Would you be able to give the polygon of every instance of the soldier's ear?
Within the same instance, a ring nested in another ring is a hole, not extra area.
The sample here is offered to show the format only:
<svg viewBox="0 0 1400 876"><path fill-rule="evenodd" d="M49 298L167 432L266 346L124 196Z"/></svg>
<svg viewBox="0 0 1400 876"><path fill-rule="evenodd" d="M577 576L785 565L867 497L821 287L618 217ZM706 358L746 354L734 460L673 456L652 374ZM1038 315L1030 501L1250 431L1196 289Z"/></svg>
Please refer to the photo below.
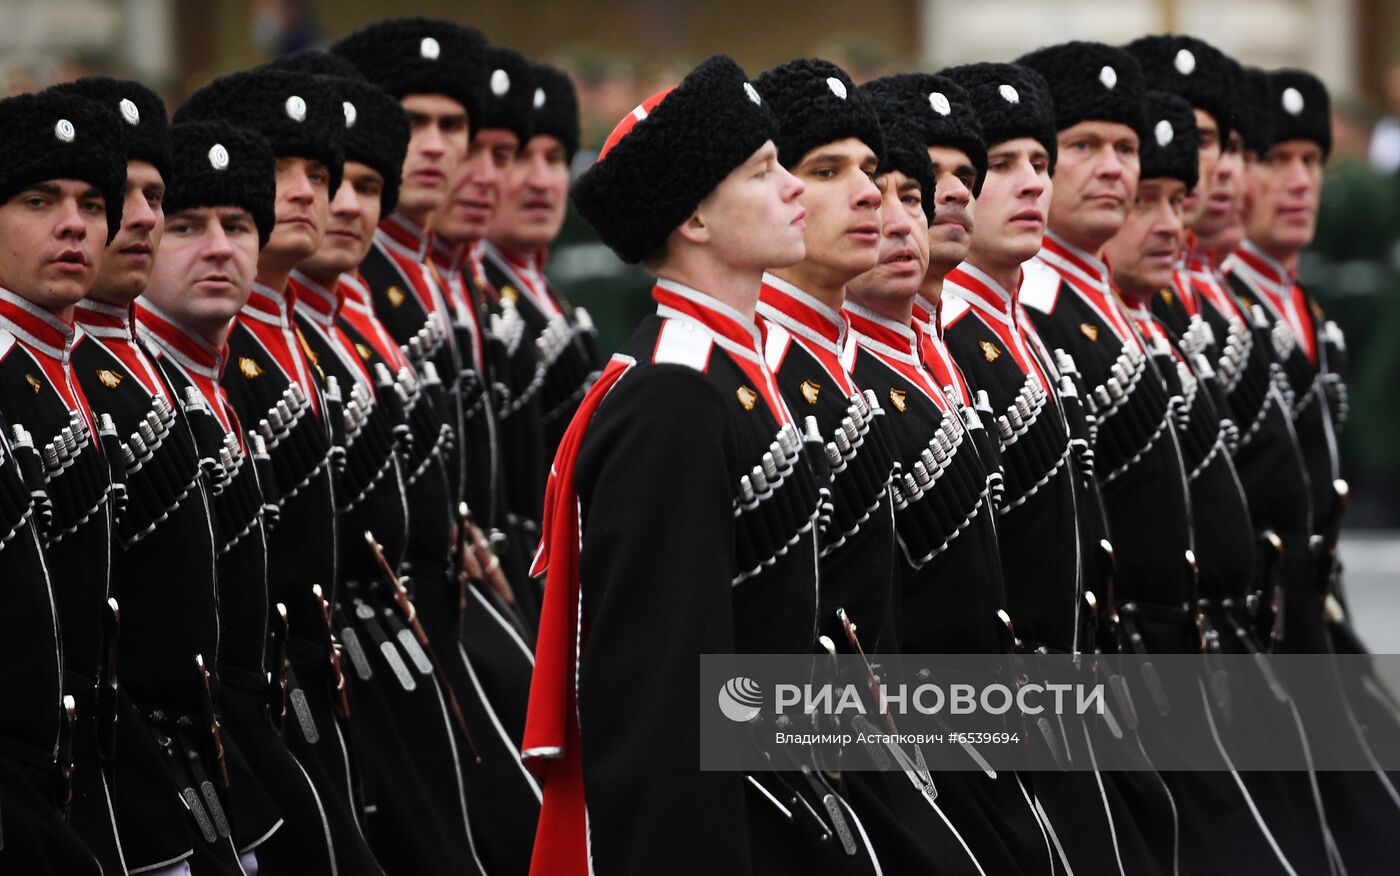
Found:
<svg viewBox="0 0 1400 876"><path fill-rule="evenodd" d="M700 212L696 211L689 216L675 231L684 239L695 244L704 244L709 242L711 238L710 227Z"/></svg>

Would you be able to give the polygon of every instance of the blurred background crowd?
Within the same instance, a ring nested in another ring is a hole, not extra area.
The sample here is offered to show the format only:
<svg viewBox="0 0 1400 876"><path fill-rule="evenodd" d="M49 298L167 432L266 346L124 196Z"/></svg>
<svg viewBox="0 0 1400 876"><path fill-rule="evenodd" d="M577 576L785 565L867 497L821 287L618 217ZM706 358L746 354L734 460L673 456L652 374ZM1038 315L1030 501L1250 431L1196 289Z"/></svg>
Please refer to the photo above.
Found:
<svg viewBox="0 0 1400 876"><path fill-rule="evenodd" d="M1400 4L1392 0L781 0L503 0L495 3L421 0L0 0L0 84L10 95L97 72L137 78L162 92L174 104L216 75L338 38L370 21L392 15L421 14L469 21L494 41L567 69L578 85L585 137L574 172L585 169L614 123L647 96L674 82L694 63L719 50L732 55L753 74L794 56L818 55L839 63L859 82L898 70L938 68L972 60L1007 61L1035 47L1077 37L1119 43L1148 32L1183 32L1201 36L1247 64L1305 67L1324 79L1334 95L1334 139L1316 242L1302 266L1303 279L1347 334L1353 366L1351 419L1342 453L1355 500L1347 519L1348 529L1400 529ZM605 350L617 346L650 306L648 280L595 241L583 222L572 216L550 260L550 272L576 303L587 306L598 322Z"/></svg>

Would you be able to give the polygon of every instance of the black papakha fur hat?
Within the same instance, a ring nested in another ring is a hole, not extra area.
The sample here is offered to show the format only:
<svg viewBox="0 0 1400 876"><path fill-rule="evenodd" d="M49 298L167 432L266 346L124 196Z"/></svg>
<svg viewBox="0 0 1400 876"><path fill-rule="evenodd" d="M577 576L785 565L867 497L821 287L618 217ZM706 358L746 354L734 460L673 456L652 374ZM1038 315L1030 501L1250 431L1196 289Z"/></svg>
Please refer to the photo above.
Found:
<svg viewBox="0 0 1400 876"><path fill-rule="evenodd" d="M867 95L859 92L847 73L834 64L823 60L807 58L790 61L766 71L754 80L755 86L778 118L779 132L775 139L781 164L790 169L797 166L806 154L818 146L850 138L861 140L875 153L878 162L883 160L884 142L878 116Z"/></svg>
<svg viewBox="0 0 1400 876"><path fill-rule="evenodd" d="M1143 100L1145 85L1142 69L1135 58L1122 49L1102 43L1082 41L1072 41L1036 50L1018 59L1016 63L1034 69L1044 77L1053 100L1057 133L1083 121L1104 121L1121 123L1133 129L1141 137L1145 136L1145 118Z"/></svg>
<svg viewBox="0 0 1400 876"><path fill-rule="evenodd" d="M1195 187L1199 177L1199 136L1193 106L1183 98L1171 92L1148 89L1145 93L1145 110L1147 115L1148 133L1142 142L1140 150L1140 179L1170 178L1182 181L1189 190Z"/></svg>
<svg viewBox="0 0 1400 876"><path fill-rule="evenodd" d="M36 94L23 94L0 101L0 130L5 132L0 158L0 205L36 183L65 179L84 181L102 192L108 225L106 243L110 243L120 229L125 195L126 167L125 124L108 108L87 98L50 89Z"/></svg>
<svg viewBox="0 0 1400 876"><path fill-rule="evenodd" d="M977 171L977 177L972 190L975 197L979 192L986 172L987 150L975 109L965 89L945 76L916 72L890 75L874 80L863 87L873 94L892 99L897 103L902 117L916 127L925 147L944 147L964 151ZM886 114L882 109L881 116L882 126L886 123Z"/></svg>
<svg viewBox="0 0 1400 876"><path fill-rule="evenodd" d="M461 104L467 112L470 132L474 135L481 127L487 83L486 58L487 41L479 31L468 26L444 20L420 17L405 17L375 22L334 43L330 51L350 61L369 79L397 100L411 94L441 94Z"/></svg>
<svg viewBox="0 0 1400 876"><path fill-rule="evenodd" d="M969 64L943 70L941 74L964 88L973 104L989 151L998 144L1023 137L1037 140L1048 152L1052 174L1057 154L1057 131L1054 112L1054 103L1045 79L1035 70L1021 65L986 62Z"/></svg>
<svg viewBox="0 0 1400 876"><path fill-rule="evenodd" d="M167 136L168 122L164 101L155 92L138 82L105 77L86 77L72 82L54 86L51 90L74 94L90 99L108 108L124 122L123 135L126 145L126 159L150 162L164 178L169 175L170 149Z"/></svg>
<svg viewBox="0 0 1400 876"><path fill-rule="evenodd" d="M365 164L379 173L384 181L380 199L382 216L390 215L396 207L401 183L402 169L411 133L409 118L399 102L367 79L352 64L338 56L324 51L308 50L283 56L267 66L278 69L291 69L328 77L328 85L341 96L345 120L342 142L345 159Z"/></svg>
<svg viewBox="0 0 1400 876"><path fill-rule="evenodd" d="M329 193L332 198L340 186L344 159L342 141L345 128L343 102L324 76L264 67L219 77L194 93L175 113L174 122L221 120L252 129L266 137L277 157L298 157L320 161L329 171Z"/></svg>
<svg viewBox="0 0 1400 876"><path fill-rule="evenodd" d="M249 212L258 230L260 248L266 244L275 225L276 161L272 147L265 137L253 130L239 127L222 120L177 123L170 128L169 135L172 148L172 168L163 204L166 215L172 216L186 209L205 207L241 207Z"/></svg>
<svg viewBox="0 0 1400 876"><path fill-rule="evenodd" d="M699 65L675 87L653 96L626 116L611 133L596 163L573 185L572 200L583 217L624 262L635 263L661 250L671 232L691 215L699 204L735 169L778 133L776 116L741 68L729 57L717 54Z"/></svg>

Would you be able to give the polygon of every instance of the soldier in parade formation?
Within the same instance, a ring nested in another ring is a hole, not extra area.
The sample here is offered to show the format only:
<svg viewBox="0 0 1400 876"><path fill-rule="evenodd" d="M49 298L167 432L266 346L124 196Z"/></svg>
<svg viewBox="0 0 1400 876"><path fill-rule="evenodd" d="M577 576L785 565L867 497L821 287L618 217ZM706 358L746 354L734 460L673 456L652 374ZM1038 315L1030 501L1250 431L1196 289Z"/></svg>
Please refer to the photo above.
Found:
<svg viewBox="0 0 1400 876"><path fill-rule="evenodd" d="M1286 756L1340 747L1363 757L1400 735L1395 708L1362 681L1297 704L1271 696L1266 669L1233 680L1234 708L1208 696L1210 654L1364 654L1349 617L1335 541L1348 498L1337 451L1348 408L1345 338L1297 278L1298 254L1311 243L1331 136L1327 88L1306 71L1248 69L1195 36L1147 36L1123 47L1071 41L1019 58L858 82L828 60L795 59L754 77L718 54L620 119L590 169L570 179L581 133L571 79L452 21L400 17L204 85L174 111L140 83L93 76L0 104L0 659L0 874L260 874L1023 873L1387 873L1400 851L1400 796L1391 771L1235 772L1228 713ZM992 770L969 745L964 770L928 770L918 749L891 747L895 770L834 772L778 762L751 772L700 771L700 654L1203 654L1201 679L1143 683L1138 708L1159 714L1123 728L1042 721L1031 741L1048 756L1095 764L1083 771ZM569 201L616 256L653 274L656 311L605 361L591 319L547 274ZM1154 769L1205 727L1216 741L1199 773Z"/></svg>

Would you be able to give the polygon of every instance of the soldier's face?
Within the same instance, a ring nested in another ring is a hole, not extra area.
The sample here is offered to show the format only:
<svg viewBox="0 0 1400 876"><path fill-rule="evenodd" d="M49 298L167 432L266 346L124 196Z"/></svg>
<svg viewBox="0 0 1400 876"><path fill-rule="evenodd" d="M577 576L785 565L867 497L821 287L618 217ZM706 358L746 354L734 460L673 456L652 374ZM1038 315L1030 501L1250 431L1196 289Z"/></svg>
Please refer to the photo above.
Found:
<svg viewBox="0 0 1400 876"><path fill-rule="evenodd" d="M330 173L320 161L289 155L276 160L276 224L262 255L267 261L296 265L316 252L320 247L327 222Z"/></svg>
<svg viewBox="0 0 1400 876"><path fill-rule="evenodd" d="M879 259L881 193L873 181L878 162L872 149L859 139L848 138L811 149L792 169L793 175L803 182L805 189L799 200L807 213L805 237L807 256L801 273L824 285L842 285L873 267Z"/></svg>
<svg viewBox="0 0 1400 876"><path fill-rule="evenodd" d="M121 306L131 303L144 290L156 257L165 222L161 203L164 196L165 184L160 174L151 163L143 161L128 161L122 227L111 244L107 247L97 279L89 293L90 299Z"/></svg>
<svg viewBox="0 0 1400 876"><path fill-rule="evenodd" d="M547 246L558 235L566 214L570 176L566 150L562 142L550 135L533 136L504 172L502 196L487 236L511 249L528 250Z"/></svg>
<svg viewBox="0 0 1400 876"><path fill-rule="evenodd" d="M331 282L334 277L357 268L367 254L380 216L380 200L384 187L383 178L379 172L365 164L347 161L344 167L343 180L339 190L329 204L327 225L320 249L298 267L317 281Z"/></svg>
<svg viewBox="0 0 1400 876"><path fill-rule="evenodd" d="M1290 257L1312 242L1320 197L1324 155L1319 145L1307 140L1292 140L1277 144L1253 163L1248 177L1245 218L1247 237L1266 252L1282 260Z"/></svg>
<svg viewBox="0 0 1400 876"><path fill-rule="evenodd" d="M258 231L248 211L235 207L202 207L182 211L168 217L160 254L152 270L144 297L182 326L208 339L222 338L230 322L247 301L256 273L258 257Z"/></svg>
<svg viewBox="0 0 1400 876"><path fill-rule="evenodd" d="M1061 130L1057 138L1058 152L1048 227L1074 244L1093 252L1120 229L1126 218L1139 176L1138 135L1129 126L1119 123L1089 120Z"/></svg>
<svg viewBox="0 0 1400 876"><path fill-rule="evenodd" d="M96 279L106 243L107 223L104 197L100 191L85 181L71 180L50 180L25 189L0 206L0 284L43 309L69 319L74 305L86 295Z"/></svg>
<svg viewBox="0 0 1400 876"><path fill-rule="evenodd" d="M1244 183L1243 174L1243 158L1238 134L1231 134L1226 142L1217 145L1213 159L1208 162L1206 147L1202 147L1200 168L1201 180L1198 184L1200 199L1197 211L1193 217L1188 210L1188 226L1201 238L1214 238L1227 228L1242 208ZM1200 110L1196 110L1197 118L1210 116Z"/></svg>
<svg viewBox="0 0 1400 876"><path fill-rule="evenodd" d="M977 203L977 220L972 232L969 260L981 266L996 269L1016 267L1037 253L1042 245L1053 188L1050 177L1048 151L1033 138L1018 138L994 145L989 149L987 173Z"/></svg>
<svg viewBox="0 0 1400 876"><path fill-rule="evenodd" d="M458 244L478 240L485 237L500 200L503 174L514 158L519 146L518 135L504 129L483 129L472 141L464 161L460 164L447 200L433 216L433 229L449 243Z"/></svg>
<svg viewBox="0 0 1400 876"><path fill-rule="evenodd" d="M451 183L467 152L469 135L467 114L461 103L441 95L406 95L401 102L411 121L411 136L404 163L398 210L414 221L426 226L430 214L446 201Z"/></svg>
<svg viewBox="0 0 1400 876"><path fill-rule="evenodd" d="M675 233L706 245L718 260L736 272L754 273L795 264L804 258L805 210L798 201L804 185L778 163L776 147L769 141L726 177L700 204L695 212Z"/></svg>
<svg viewBox="0 0 1400 876"><path fill-rule="evenodd" d="M1185 219L1188 226L1193 226L1200 218L1209 202L1215 168L1223 152L1223 146L1219 132L1219 127L1213 116L1204 110L1196 108L1194 114L1198 135L1198 181L1196 186L1188 191L1184 205Z"/></svg>
<svg viewBox="0 0 1400 876"><path fill-rule="evenodd" d="M877 265L847 284L848 296L883 313L887 311L886 305L911 302L922 283L929 261L929 232L919 183L898 171L892 171L877 178L876 183L881 193L881 236Z"/></svg>
<svg viewBox="0 0 1400 876"><path fill-rule="evenodd" d="M973 223L973 202L972 189L975 185L977 172L969 157L962 150L945 147L929 147L928 151L937 175L936 204L934 223L929 230L929 264L941 270L939 278L965 259L970 248Z"/></svg>
<svg viewBox="0 0 1400 876"><path fill-rule="evenodd" d="M1104 250L1112 264L1114 279L1125 293L1137 297L1147 297L1171 284L1176 263L1184 243L1186 186L1179 180L1154 178L1140 183L1127 219L1119 233L1105 245Z"/></svg>

